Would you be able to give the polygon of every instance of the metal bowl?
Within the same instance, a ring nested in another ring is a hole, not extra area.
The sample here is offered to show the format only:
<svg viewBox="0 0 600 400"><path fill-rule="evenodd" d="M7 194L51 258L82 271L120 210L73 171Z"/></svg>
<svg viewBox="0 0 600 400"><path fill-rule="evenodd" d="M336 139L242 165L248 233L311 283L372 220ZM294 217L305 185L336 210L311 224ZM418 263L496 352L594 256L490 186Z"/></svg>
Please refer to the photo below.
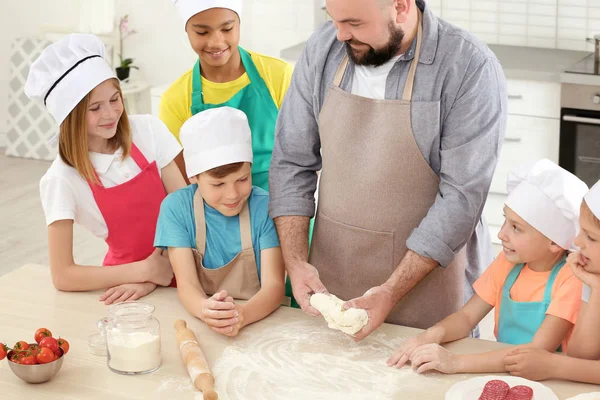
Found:
<svg viewBox="0 0 600 400"><path fill-rule="evenodd" d="M64 353L61 357L54 361L46 364L28 365L24 365L12 362L9 358L12 352L10 351L7 358L10 368L17 377L28 383L42 383L50 380L56 375L62 366L64 359Z"/></svg>

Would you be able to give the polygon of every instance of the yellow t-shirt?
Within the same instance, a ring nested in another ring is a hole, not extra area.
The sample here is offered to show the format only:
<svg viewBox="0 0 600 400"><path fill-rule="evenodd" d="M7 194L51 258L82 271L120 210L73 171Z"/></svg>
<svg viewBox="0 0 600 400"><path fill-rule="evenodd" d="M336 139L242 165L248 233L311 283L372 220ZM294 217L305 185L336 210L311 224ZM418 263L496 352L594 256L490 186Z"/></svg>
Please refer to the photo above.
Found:
<svg viewBox="0 0 600 400"><path fill-rule="evenodd" d="M192 116L191 111L192 77L193 67L172 84L162 95L159 110L159 117L167 126L173 135L179 140L179 131L184 122ZM264 81L276 105L280 108L286 92L290 84L293 70L293 66L285 61L275 58L248 51L260 75ZM233 81L222 83L216 83L201 77L205 104L220 104L226 102L251 82L248 76L245 72L241 77Z"/></svg>

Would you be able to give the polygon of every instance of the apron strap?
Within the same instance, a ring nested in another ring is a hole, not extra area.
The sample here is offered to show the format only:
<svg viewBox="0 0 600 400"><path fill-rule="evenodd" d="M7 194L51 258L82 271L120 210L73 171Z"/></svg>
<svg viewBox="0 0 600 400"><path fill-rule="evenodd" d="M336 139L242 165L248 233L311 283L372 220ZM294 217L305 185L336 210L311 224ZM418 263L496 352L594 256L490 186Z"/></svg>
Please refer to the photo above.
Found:
<svg viewBox="0 0 600 400"><path fill-rule="evenodd" d="M197 187L194 197L194 207L196 230L196 249L203 257L205 253L206 241L206 225L204 209L204 201Z"/></svg>
<svg viewBox="0 0 600 400"><path fill-rule="evenodd" d="M192 93L198 92L202 92L201 74L200 67L200 60L198 59L195 64L193 68L192 77Z"/></svg>
<svg viewBox="0 0 600 400"><path fill-rule="evenodd" d="M345 55L335 74L333 85L337 87L341 86L340 85L346 70L348 63L349 59L347 55Z"/></svg>
<svg viewBox="0 0 600 400"><path fill-rule="evenodd" d="M239 215L239 220L241 240L242 250L251 249L253 248L252 242L251 231L250 217L249 212L248 199L247 199Z"/></svg>
<svg viewBox="0 0 600 400"><path fill-rule="evenodd" d="M138 166L142 170L148 166L149 164L146 158L143 154L133 142L131 144L131 156L134 160Z"/></svg>
<svg viewBox="0 0 600 400"><path fill-rule="evenodd" d="M131 151L130 155L141 170L145 169L149 164L146 158L133 142L131 144ZM88 182L88 184L94 193L101 189L105 189L95 169L93 169L93 172L97 181L97 183Z"/></svg>
<svg viewBox="0 0 600 400"><path fill-rule="evenodd" d="M552 291L555 280L558 274L566 262L566 258L564 256L554 267L549 277L545 287L544 298L544 302L550 303L552 298Z"/></svg>
<svg viewBox="0 0 600 400"><path fill-rule="evenodd" d="M518 277L524 266L524 264L520 263L522 264L517 264L512 268L504 282L503 287L503 296L507 298L510 298L510 290Z"/></svg>
<svg viewBox="0 0 600 400"><path fill-rule="evenodd" d="M240 54L242 63L250 80L250 84L257 82L263 81L263 80L258 71L249 53L243 48L238 46L238 50Z"/></svg>
<svg viewBox="0 0 600 400"><path fill-rule="evenodd" d="M417 35L417 40L415 52L415 55L411 64L409 71L402 98L402 100L407 101L411 101L412 97L413 87L416 71L416 68L419 60L422 37L422 14L421 10L417 7L418 18Z"/></svg>

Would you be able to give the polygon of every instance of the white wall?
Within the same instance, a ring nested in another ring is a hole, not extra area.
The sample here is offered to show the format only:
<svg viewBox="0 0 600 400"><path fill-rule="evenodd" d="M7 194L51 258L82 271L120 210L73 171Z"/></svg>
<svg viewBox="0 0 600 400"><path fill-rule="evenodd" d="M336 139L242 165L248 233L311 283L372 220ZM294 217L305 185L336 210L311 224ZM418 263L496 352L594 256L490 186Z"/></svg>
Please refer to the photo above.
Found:
<svg viewBox="0 0 600 400"><path fill-rule="evenodd" d="M124 52L125 56L134 58L140 74L153 86L160 86L170 83L193 65L196 56L191 49L184 31L171 0L117 0L116 13L118 18L125 14L130 14L130 25L139 32L126 40ZM8 115L7 111L10 47L14 38L22 36L36 36L40 34L42 25L55 26L62 30L77 31L79 24L79 0L21 0L15 1L1 0L0 5L0 147L4 146ZM282 49L296 44L306 39L314 29L314 0L244 0L245 8L242 17L242 36L241 45L255 51L278 57Z"/></svg>

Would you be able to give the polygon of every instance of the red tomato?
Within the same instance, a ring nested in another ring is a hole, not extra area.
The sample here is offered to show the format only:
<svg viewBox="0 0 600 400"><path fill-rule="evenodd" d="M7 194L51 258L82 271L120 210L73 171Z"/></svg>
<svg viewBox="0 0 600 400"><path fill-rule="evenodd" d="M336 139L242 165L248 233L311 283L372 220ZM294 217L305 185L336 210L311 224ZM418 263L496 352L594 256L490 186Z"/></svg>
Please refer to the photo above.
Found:
<svg viewBox="0 0 600 400"><path fill-rule="evenodd" d="M19 359L20 359L19 355L23 353L21 352L14 352L13 350L9 356L10 361L17 363L20 363Z"/></svg>
<svg viewBox="0 0 600 400"><path fill-rule="evenodd" d="M52 337L52 334L48 329L44 328L40 328L35 332L34 337L35 341L38 343L45 337Z"/></svg>
<svg viewBox="0 0 600 400"><path fill-rule="evenodd" d="M2 343L0 343L0 360L2 360L6 357L8 349L9 348Z"/></svg>
<svg viewBox="0 0 600 400"><path fill-rule="evenodd" d="M55 354L49 348L45 347L41 347L39 352L36 357L37 363L42 364L50 363L50 362L54 361L55 357Z"/></svg>
<svg viewBox="0 0 600 400"><path fill-rule="evenodd" d="M32 354L37 356L41 348L40 347L38 344L30 344L29 347L28 351Z"/></svg>
<svg viewBox="0 0 600 400"><path fill-rule="evenodd" d="M63 350L64 354L67 354L70 348L68 341L62 338L59 338L58 340L58 344L61 349Z"/></svg>
<svg viewBox="0 0 600 400"><path fill-rule="evenodd" d="M46 347L55 352L57 351L59 347L58 342L55 338L51 337L45 337L39 342L40 347Z"/></svg>
<svg viewBox="0 0 600 400"><path fill-rule="evenodd" d="M20 363L26 365L33 365L37 364L37 361L36 356L30 354L28 355L24 355L24 356L20 358Z"/></svg>
<svg viewBox="0 0 600 400"><path fill-rule="evenodd" d="M20 341L16 343L13 348L16 351L22 351L27 350L29 349L29 345L27 342L23 341Z"/></svg>

